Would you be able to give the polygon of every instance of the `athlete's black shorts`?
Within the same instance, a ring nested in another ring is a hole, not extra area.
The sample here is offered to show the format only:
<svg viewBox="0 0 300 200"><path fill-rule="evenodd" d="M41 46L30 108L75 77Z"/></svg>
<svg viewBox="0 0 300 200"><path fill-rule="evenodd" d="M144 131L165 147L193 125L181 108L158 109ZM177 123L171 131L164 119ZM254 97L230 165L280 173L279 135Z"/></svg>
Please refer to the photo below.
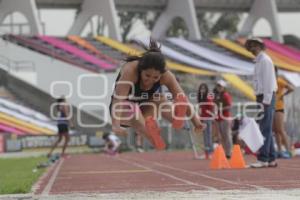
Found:
<svg viewBox="0 0 300 200"><path fill-rule="evenodd" d="M67 124L59 124L57 125L58 129L58 133L61 134L68 133L69 132L69 128Z"/></svg>

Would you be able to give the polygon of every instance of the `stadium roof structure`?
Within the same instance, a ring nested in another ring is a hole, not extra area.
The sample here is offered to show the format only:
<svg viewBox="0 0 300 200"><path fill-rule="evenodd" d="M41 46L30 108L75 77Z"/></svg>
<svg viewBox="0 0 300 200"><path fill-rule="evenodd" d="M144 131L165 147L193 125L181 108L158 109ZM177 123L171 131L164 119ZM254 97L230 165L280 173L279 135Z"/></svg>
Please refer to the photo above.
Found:
<svg viewBox="0 0 300 200"><path fill-rule="evenodd" d="M245 12L249 12L253 4L254 0L194 0L195 6L197 11L218 11ZM151 10L162 11L167 7L168 0L150 0L152 1L146 0L114 0L116 5L117 10L124 11L147 11ZM64 8L79 9L81 6L84 0L36 0L37 6L42 9L47 8L53 8L57 9ZM300 2L296 0L276 0L277 6L279 12L293 12L300 11Z"/></svg>
<svg viewBox="0 0 300 200"><path fill-rule="evenodd" d="M262 18L266 19L270 24L272 31L272 38L277 41L282 42L283 40L278 19L278 12L295 12L300 11L300 0L209 0L145 0L21 0L0 0L0 26L6 16L16 11L21 12L28 20L30 26L31 34L42 34L41 24L38 17L37 9L77 9L78 11L74 23L67 34L80 35L88 21L94 16L102 16L108 26L109 33L109 37L119 40L121 40L120 27L118 23L117 13L121 11L146 12L150 10L159 12L160 15L152 30L153 37L161 39L165 37L167 28L171 25L172 21L175 17L181 17L186 23L189 33L189 39L201 39L197 16L197 13L209 11L214 12L248 12L249 14L241 29L239 35L247 36L252 34L252 30L257 21Z"/></svg>

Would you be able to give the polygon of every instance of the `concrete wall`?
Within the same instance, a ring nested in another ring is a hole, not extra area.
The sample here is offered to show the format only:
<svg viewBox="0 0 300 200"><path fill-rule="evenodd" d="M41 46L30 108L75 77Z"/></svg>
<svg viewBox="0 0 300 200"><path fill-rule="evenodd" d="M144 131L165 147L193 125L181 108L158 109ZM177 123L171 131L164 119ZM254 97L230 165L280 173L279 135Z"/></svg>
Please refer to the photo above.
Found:
<svg viewBox="0 0 300 200"><path fill-rule="evenodd" d="M97 74L61 61L20 46L0 39L0 55L1 55L13 60L29 60L34 62L36 73L36 87L41 90L52 96L58 96L65 95L70 103L78 108L83 110L100 118L104 121L110 123L110 118L107 112L104 113L105 109L107 111L114 82L115 81L116 73ZM98 123L95 127L99 127Z"/></svg>
<svg viewBox="0 0 300 200"><path fill-rule="evenodd" d="M50 117L50 112L51 104L55 102L55 99L45 92L13 76L8 74L5 70L0 69L0 85L6 87L10 92L14 94L15 97L25 105L46 115ZM79 111L83 122L90 124L102 124L103 122L87 113L86 112L77 110L77 108L73 106L72 109L74 114L74 118L77 119ZM109 126L105 126L105 127L100 129L98 128L87 128L81 127L74 119L74 124L75 124L76 130L82 133L94 133L99 130L104 131L108 131L110 130Z"/></svg>

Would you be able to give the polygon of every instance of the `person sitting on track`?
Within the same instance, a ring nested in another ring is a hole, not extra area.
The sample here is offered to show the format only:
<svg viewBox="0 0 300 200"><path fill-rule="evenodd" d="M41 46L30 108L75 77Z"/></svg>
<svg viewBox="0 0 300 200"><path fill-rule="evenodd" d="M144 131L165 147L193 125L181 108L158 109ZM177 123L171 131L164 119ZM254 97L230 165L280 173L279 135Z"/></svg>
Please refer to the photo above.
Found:
<svg viewBox="0 0 300 200"><path fill-rule="evenodd" d="M105 145L104 150L107 154L111 155L115 155L120 152L119 151L122 141L121 143L121 140L114 134L110 133L107 133L103 134L102 138L105 142Z"/></svg>
<svg viewBox="0 0 300 200"><path fill-rule="evenodd" d="M165 147L163 140L162 140L155 120L158 114L165 118L172 123L174 128L182 128L184 124L184 120L182 118L193 113L191 120L197 132L202 131L205 127L196 115L192 107L188 105L187 99L183 91L172 72L166 69L166 61L156 41L150 39L149 47L144 47L147 51L140 56L130 56L125 59L126 62L123 66L116 80L115 88L111 98L110 111L112 119L112 131L117 134L126 134L126 130L122 127L133 127L137 133L144 136L150 140L156 149L164 149ZM160 89L162 85L165 85L173 96L176 118L172 113L172 103L167 100L166 96L161 93ZM178 120L179 116L183 120Z"/></svg>

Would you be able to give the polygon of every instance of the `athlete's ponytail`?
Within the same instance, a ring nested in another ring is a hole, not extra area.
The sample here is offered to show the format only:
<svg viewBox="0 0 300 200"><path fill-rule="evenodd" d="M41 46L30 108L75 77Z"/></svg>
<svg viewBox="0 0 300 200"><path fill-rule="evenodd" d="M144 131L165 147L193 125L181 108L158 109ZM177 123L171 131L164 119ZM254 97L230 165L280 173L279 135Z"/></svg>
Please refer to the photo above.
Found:
<svg viewBox="0 0 300 200"><path fill-rule="evenodd" d="M165 64L166 65L164 56L161 52L161 45L157 45L159 44L154 40L151 37L150 39L149 45L148 47L142 44L143 43L139 43L146 51L141 55L143 56L128 56L125 60L125 61L130 62L135 61L139 61L138 66L138 68L139 72L140 72L147 69L154 69L159 71L163 74L166 70Z"/></svg>

